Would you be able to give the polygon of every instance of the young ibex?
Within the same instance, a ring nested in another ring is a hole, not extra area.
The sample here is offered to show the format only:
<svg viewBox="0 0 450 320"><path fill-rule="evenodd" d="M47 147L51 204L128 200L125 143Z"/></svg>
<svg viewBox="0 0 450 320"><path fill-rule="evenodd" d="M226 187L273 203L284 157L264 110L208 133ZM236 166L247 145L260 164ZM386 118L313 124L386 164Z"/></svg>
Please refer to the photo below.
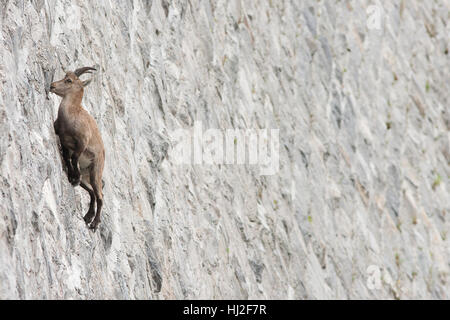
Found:
<svg viewBox="0 0 450 320"><path fill-rule="evenodd" d="M90 205L89 210L84 217L84 221L95 231L100 223L100 215L103 202L102 185L102 174L104 166L105 154L102 138L94 118L80 105L83 97L84 87L89 84L90 80L82 81L78 78L83 74L97 69L90 67L85 67L77 69L73 72L68 71L62 80L51 83L50 92L55 93L62 98L54 128L56 133L60 139L63 158L68 170L68 178L72 185L79 185L90 193ZM95 213L95 203L97 203L97 210Z"/></svg>

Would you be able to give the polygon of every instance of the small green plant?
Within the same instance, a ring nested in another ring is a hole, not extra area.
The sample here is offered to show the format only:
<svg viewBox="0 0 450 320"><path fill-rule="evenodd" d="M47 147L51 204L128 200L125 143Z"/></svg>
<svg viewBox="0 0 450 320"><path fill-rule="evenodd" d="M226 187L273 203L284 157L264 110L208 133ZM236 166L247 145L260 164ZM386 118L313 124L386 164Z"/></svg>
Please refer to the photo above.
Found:
<svg viewBox="0 0 450 320"><path fill-rule="evenodd" d="M430 85L428 81L427 80L425 88L426 90L427 93L430 89Z"/></svg>
<svg viewBox="0 0 450 320"><path fill-rule="evenodd" d="M442 179L440 175L438 173L432 185L432 189L435 190L437 186L438 187L441 183Z"/></svg>
<svg viewBox="0 0 450 320"><path fill-rule="evenodd" d="M387 117L386 126L387 130L391 129L392 125L391 116L390 112L387 113ZM391 108L391 104L389 100L388 99L388 104Z"/></svg>
<svg viewBox="0 0 450 320"><path fill-rule="evenodd" d="M274 210L278 210L279 209L278 202L277 200L273 200L274 206Z"/></svg>
<svg viewBox="0 0 450 320"><path fill-rule="evenodd" d="M312 223L312 216L310 215L309 214L307 218L308 222Z"/></svg>
<svg viewBox="0 0 450 320"><path fill-rule="evenodd" d="M401 260L400 262L400 257L398 253L396 253L395 256L395 262L398 268L399 266L400 268Z"/></svg>
<svg viewBox="0 0 450 320"><path fill-rule="evenodd" d="M222 62L222 65L224 65L228 58L227 55L224 55Z"/></svg>

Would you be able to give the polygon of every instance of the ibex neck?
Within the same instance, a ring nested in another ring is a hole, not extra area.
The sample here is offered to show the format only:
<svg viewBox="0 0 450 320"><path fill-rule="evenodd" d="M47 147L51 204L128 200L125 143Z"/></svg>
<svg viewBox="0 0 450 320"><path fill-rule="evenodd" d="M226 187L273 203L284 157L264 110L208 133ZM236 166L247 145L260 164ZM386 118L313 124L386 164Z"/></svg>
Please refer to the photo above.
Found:
<svg viewBox="0 0 450 320"><path fill-rule="evenodd" d="M82 108L81 107L81 101L83 98L83 91L79 92L70 93L64 96L61 102L61 103L60 107L64 109Z"/></svg>
<svg viewBox="0 0 450 320"><path fill-rule="evenodd" d="M81 92L70 93L64 96L61 103L62 105L66 105L81 106L81 102L83 97L83 91L79 91Z"/></svg>
<svg viewBox="0 0 450 320"><path fill-rule="evenodd" d="M82 109L81 103L83 95L83 91L78 93L72 93L65 96L63 98L60 104L58 112L58 118L64 118L62 119L69 117L70 119L70 114L77 113Z"/></svg>

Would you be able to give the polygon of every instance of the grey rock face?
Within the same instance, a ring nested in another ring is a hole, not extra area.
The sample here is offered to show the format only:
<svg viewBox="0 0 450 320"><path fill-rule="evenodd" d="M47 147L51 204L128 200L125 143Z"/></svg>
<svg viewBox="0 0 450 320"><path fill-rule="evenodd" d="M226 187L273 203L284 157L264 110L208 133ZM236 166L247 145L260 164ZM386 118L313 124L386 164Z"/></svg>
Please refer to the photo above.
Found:
<svg viewBox="0 0 450 320"><path fill-rule="evenodd" d="M444 1L382 1L383 7L371 6L372 1L139 1L0 1L0 298L39 299L226 299L261 299L450 298L449 149L449 82L448 3ZM70 186L63 168L53 127L61 98L47 92L50 83L63 77L63 70L95 65L98 71L85 91L83 105L97 121L106 146L103 220L96 234L88 230L82 218L88 208L89 196L84 190ZM190 129L200 120L203 129L279 129L279 171L263 177L253 164L180 164L173 152L176 145L173 134L178 128Z"/></svg>

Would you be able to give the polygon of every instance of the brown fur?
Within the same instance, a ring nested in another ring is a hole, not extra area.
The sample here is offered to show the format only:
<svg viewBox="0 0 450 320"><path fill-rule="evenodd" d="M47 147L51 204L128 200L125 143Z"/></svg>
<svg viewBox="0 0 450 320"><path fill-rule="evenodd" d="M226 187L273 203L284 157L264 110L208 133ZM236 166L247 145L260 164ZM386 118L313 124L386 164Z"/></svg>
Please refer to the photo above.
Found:
<svg viewBox="0 0 450 320"><path fill-rule="evenodd" d="M105 158L105 151L101 135L94 119L81 105L84 90L83 88L91 81L82 81L77 77L88 71L87 69L96 70L92 68L81 68L73 72L67 72L65 76L62 80L52 83L50 87L50 92L54 93L63 98L59 107L58 116L54 124L55 133L60 137L63 158L67 168L69 181L75 186L79 184L84 189L89 192L91 200L89 210L84 217L85 222L95 231L100 223L100 214L103 203L102 184L102 176ZM97 210L95 213L95 202L97 205Z"/></svg>

